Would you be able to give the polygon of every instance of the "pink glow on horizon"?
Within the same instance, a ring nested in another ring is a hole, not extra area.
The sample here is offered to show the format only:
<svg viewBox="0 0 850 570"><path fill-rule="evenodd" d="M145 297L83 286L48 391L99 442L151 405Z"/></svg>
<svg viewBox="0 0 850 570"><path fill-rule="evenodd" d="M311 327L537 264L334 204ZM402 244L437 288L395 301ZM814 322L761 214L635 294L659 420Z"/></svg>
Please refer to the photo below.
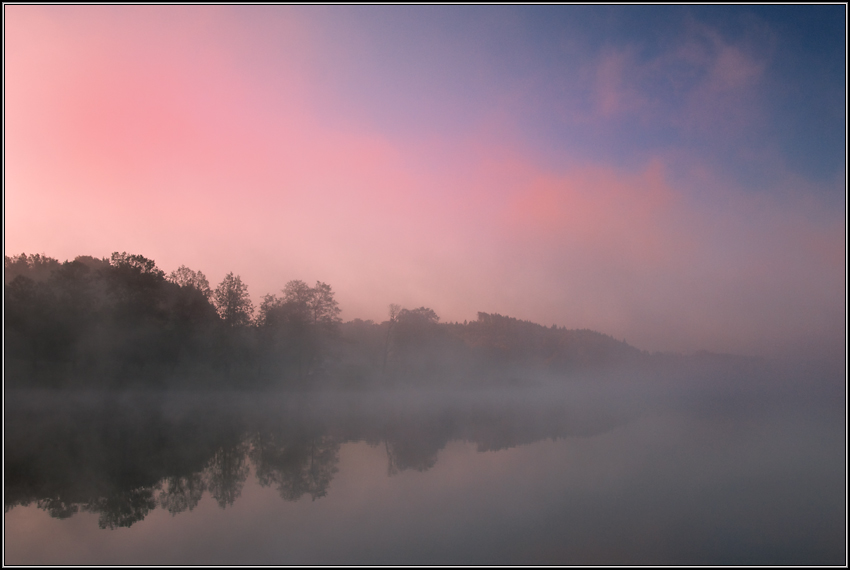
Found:
<svg viewBox="0 0 850 570"><path fill-rule="evenodd" d="M236 34L221 38L229 17L227 9L181 10L145 6L124 10L7 6L5 254L43 253L63 260L84 254L107 256L113 251L141 252L167 272L182 264L204 271L214 286L229 270L242 275L254 298L280 289L291 278L331 283L346 318L384 319L388 303L433 307L444 321L474 319L477 311L496 312L538 322L596 329L649 350L716 350L768 352L804 336L831 338L837 326L835 306L842 306L843 220L800 198L749 197L720 178L710 181L719 197L711 208L697 202L688 188L670 180L668 159L657 156L638 169L586 162L558 169L540 162L507 123L427 137L388 135L358 120L338 121L321 104L339 97L323 92L321 77L336 70L315 67L323 52L312 40L310 23L295 9L257 34L235 26ZM730 89L754 80L758 66L728 50L718 57L717 78ZM623 61L614 59L600 110L603 115L640 109L638 102L626 99L618 78Z"/></svg>

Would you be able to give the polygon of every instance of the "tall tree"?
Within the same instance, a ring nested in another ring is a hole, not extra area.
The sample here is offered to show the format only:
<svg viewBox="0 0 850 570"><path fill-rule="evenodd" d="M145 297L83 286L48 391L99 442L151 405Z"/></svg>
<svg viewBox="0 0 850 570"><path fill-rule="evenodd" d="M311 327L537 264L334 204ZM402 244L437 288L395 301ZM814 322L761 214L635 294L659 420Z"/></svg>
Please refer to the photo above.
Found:
<svg viewBox="0 0 850 570"><path fill-rule="evenodd" d="M257 313L255 321L257 326L261 327L269 327L275 325L278 310L283 303L282 299L273 294L268 294L264 296Z"/></svg>
<svg viewBox="0 0 850 570"><path fill-rule="evenodd" d="M283 290L283 304L288 305L290 313L297 313L306 320L310 320L310 305L313 294L312 290L304 281L298 280L293 280L288 282Z"/></svg>
<svg viewBox="0 0 850 570"><path fill-rule="evenodd" d="M249 295L247 285L243 284L240 277L230 272L217 287L213 295L215 305L219 315L228 326L245 326L251 323L253 312L253 305Z"/></svg>
<svg viewBox="0 0 850 570"><path fill-rule="evenodd" d="M189 286L197 289L202 292L207 299L211 298L212 294L208 281L204 274L200 271L194 271L182 264L177 270L171 272L167 279L172 282L183 287Z"/></svg>
<svg viewBox="0 0 850 570"><path fill-rule="evenodd" d="M341 321L338 316L341 311L330 286L325 283L317 281L316 286L311 289L311 295L308 304L312 316L313 324L328 332L333 332Z"/></svg>
<svg viewBox="0 0 850 570"><path fill-rule="evenodd" d="M387 360L389 352L390 336L393 329L398 319L398 316L401 310L400 304L389 304L389 321L385 343L382 369L382 373L384 373L386 369Z"/></svg>
<svg viewBox="0 0 850 570"><path fill-rule="evenodd" d="M338 316L341 311L329 284L317 281L316 286L311 288L304 281L294 280L287 283L283 290L284 298L278 298L272 295L268 295L264 298L262 314L264 318L271 310L283 307L292 318L297 318L305 323L322 329L326 331L333 331L341 321Z"/></svg>
<svg viewBox="0 0 850 570"><path fill-rule="evenodd" d="M158 313L162 290L161 286L165 280L165 274L156 265L155 261L140 255L130 255L125 252L114 252L111 256L110 263L111 267L108 273L108 279L111 292L122 306L122 312L127 315L132 314L139 316L144 314L149 315ZM81 267L86 265L80 262Z"/></svg>

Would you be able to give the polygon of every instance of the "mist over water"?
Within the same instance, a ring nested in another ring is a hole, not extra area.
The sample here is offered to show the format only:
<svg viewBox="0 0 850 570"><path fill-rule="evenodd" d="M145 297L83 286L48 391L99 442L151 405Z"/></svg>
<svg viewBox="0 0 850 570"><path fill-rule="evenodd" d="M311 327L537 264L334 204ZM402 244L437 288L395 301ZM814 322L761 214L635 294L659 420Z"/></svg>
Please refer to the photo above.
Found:
<svg viewBox="0 0 850 570"><path fill-rule="evenodd" d="M63 263L41 256L6 257L4 344L4 487L6 563L21 564L839 564L843 561L846 511L845 380L841 359L769 359L709 352L650 354L600 332L537 324L483 311L474 322L443 322L433 309L389 306L387 321L342 321L331 285L293 280L254 309L240 276L230 273L213 290L202 273L183 266L168 276L144 256L115 253L110 260L82 257Z"/></svg>
<svg viewBox="0 0 850 570"><path fill-rule="evenodd" d="M5 531L7 563L140 564L575 564L579 563L788 564L841 564L844 558L845 496L844 384L838 372L763 361L708 363L684 359L651 371L625 368L516 385L453 387L406 386L365 390L271 391L171 390L96 391L7 390L5 401Z"/></svg>

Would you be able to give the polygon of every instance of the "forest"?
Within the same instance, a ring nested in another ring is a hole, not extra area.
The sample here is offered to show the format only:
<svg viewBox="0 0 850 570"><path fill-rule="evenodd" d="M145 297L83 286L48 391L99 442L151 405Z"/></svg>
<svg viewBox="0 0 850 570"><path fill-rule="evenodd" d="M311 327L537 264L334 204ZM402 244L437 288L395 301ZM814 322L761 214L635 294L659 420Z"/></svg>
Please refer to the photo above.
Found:
<svg viewBox="0 0 850 570"><path fill-rule="evenodd" d="M389 306L386 320L380 323L357 319L343 323L332 287L321 281L312 286L301 280L288 281L278 293L264 295L258 308L252 303L247 284L231 272L213 289L203 273L183 266L168 275L146 256L115 252L109 259L83 256L64 262L39 254L5 257L4 318L6 388L212 388L305 390L330 387L351 389L405 385L467 386L481 384L524 383L533 378L561 378L577 372L646 361L651 356L614 338L594 331L549 327L496 314L478 313L477 321L444 323L432 309Z"/></svg>

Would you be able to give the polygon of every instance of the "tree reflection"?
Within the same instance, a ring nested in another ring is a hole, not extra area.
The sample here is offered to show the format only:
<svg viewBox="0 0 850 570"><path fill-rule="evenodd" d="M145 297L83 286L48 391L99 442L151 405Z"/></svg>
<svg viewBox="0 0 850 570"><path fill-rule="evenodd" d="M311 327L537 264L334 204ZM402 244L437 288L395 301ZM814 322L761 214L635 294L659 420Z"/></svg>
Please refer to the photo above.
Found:
<svg viewBox="0 0 850 570"><path fill-rule="evenodd" d="M401 471L411 469L422 472L429 470L436 464L438 452L446 443L434 445L435 442L430 442L426 440L393 439L385 439L385 447L387 455L388 465L387 473L391 476Z"/></svg>
<svg viewBox="0 0 850 570"><path fill-rule="evenodd" d="M297 439L286 439L285 435L266 432L257 434L254 440L251 456L254 463L258 480L261 486L276 486L281 497L289 501L295 501L308 493L313 500L326 495L334 475L337 471L339 443L330 437L321 435Z"/></svg>
<svg viewBox="0 0 850 570"><path fill-rule="evenodd" d="M167 510L173 515L189 510L190 511L198 504L206 488L206 484L201 473L194 473L187 476L171 476L166 478L162 483L162 489L158 497L158 502L161 507Z"/></svg>
<svg viewBox="0 0 850 570"><path fill-rule="evenodd" d="M141 488L123 492L115 492L104 497L98 498L85 505L84 510L100 514L98 524L101 529L113 529L121 527L129 527L133 524L144 519L156 506L156 501L153 494L153 488Z"/></svg>
<svg viewBox="0 0 850 570"><path fill-rule="evenodd" d="M66 502L60 498L49 497L49 498L38 499L37 504L38 508L47 511L51 517L59 519L65 519L70 517L79 511L79 505Z"/></svg>
<svg viewBox="0 0 850 570"><path fill-rule="evenodd" d="M245 443L220 447L211 458L206 470L206 486L222 509L232 505L241 494L242 488L249 472L249 468L246 458L247 447Z"/></svg>
<svg viewBox="0 0 850 570"><path fill-rule="evenodd" d="M510 399L497 405L470 400L463 402L400 397L358 407L334 397L305 396L303 400L284 399L265 409L258 398L246 400L248 407L226 395L198 399L198 394L173 403L146 396L68 398L64 395L10 393L5 401L5 509L34 503L52 517L65 520L81 510L100 514L99 526L110 529L131 526L159 506L174 515L195 509L207 491L222 509L233 505L241 494L252 467L260 486L275 488L282 499L293 502L307 495L313 500L325 497L339 468L341 443L363 440L383 445L387 454L387 474L392 476L406 470L427 471L437 463L439 453L452 439L474 442L480 450L502 449L552 437L603 432L617 424L618 419L600 413L579 415L560 404L542 399L528 405Z"/></svg>

